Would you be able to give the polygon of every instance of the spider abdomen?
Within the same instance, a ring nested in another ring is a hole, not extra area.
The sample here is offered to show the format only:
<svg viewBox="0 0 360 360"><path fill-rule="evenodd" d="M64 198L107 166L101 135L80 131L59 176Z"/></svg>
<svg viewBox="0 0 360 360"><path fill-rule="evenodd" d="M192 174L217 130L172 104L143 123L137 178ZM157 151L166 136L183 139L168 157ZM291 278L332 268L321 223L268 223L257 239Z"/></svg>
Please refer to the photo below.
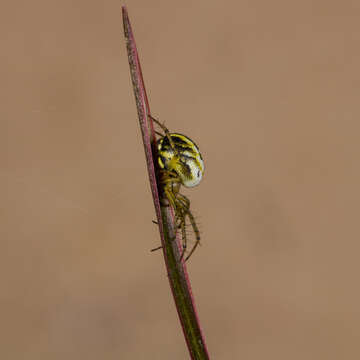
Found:
<svg viewBox="0 0 360 360"><path fill-rule="evenodd" d="M204 163L197 145L189 138L184 135L176 133L170 133L169 135L173 143L174 149L170 144L169 139L165 136L158 140L158 148L159 156L158 161L160 168L175 172L180 178L183 185L187 187L193 187L199 184L202 178L204 171Z"/></svg>

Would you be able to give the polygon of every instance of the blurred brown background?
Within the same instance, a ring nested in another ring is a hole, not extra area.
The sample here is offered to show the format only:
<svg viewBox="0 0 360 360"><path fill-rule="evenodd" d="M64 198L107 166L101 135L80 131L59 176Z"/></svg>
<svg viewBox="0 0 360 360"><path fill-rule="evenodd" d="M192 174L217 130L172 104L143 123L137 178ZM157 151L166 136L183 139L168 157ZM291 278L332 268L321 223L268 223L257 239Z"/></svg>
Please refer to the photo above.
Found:
<svg viewBox="0 0 360 360"><path fill-rule="evenodd" d="M209 350L213 359L355 359L360 357L359 270L359 172L360 6L358 1L213 1L181 2L133 0L126 2L137 41L153 115L165 121L170 129L188 134L199 144L206 162L206 174L200 187L186 191L202 231L202 247L193 255L188 267ZM154 214L125 49L119 1L2 1L0 18L0 143L1 235L0 252L0 359L184 359L188 356L170 291L161 253L149 253L149 249L159 244L159 235L152 221Z"/></svg>

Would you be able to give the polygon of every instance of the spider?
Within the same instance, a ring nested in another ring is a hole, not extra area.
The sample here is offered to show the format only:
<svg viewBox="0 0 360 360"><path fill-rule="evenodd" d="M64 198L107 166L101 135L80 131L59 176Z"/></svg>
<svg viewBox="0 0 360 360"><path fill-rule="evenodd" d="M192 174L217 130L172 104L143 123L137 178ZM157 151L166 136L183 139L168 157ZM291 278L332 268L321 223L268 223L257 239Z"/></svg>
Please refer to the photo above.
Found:
<svg viewBox="0 0 360 360"><path fill-rule="evenodd" d="M160 180L163 185L163 191L170 205L174 211L176 228L181 229L182 239L182 253L179 261L182 260L187 249L186 224L186 217L190 222L194 232L196 240L188 255L186 256L185 261L187 261L200 243L200 234L195 219L190 210L190 200L185 196L179 192L181 185L188 187L193 187L199 184L202 178L204 171L204 165L202 157L196 144L189 138L184 135L177 133L170 133L168 129L164 125L151 116L150 117L162 130L164 134L155 131L160 137L157 142L158 154L158 162L161 173L161 178Z"/></svg>

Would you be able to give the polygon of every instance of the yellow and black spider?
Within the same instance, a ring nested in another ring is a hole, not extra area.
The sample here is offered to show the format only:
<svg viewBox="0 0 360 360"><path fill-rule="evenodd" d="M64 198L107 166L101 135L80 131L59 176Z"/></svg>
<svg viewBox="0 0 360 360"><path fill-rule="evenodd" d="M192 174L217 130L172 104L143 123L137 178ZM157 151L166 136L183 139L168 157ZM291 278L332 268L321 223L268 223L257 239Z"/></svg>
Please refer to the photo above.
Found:
<svg viewBox="0 0 360 360"><path fill-rule="evenodd" d="M200 242L200 234L195 219L190 210L190 200L179 192L181 185L188 187L193 187L199 184L202 178L204 171L204 163L198 147L191 139L184 135L177 133L170 133L166 127L154 118L150 116L153 121L163 130L164 134L156 132L160 137L157 142L158 152L158 163L161 170L161 181L164 193L170 205L174 209L176 226L181 229L183 249L180 260L182 259L187 249L186 224L186 217L188 218L194 231L196 240L194 245L185 259L188 260L193 253Z"/></svg>

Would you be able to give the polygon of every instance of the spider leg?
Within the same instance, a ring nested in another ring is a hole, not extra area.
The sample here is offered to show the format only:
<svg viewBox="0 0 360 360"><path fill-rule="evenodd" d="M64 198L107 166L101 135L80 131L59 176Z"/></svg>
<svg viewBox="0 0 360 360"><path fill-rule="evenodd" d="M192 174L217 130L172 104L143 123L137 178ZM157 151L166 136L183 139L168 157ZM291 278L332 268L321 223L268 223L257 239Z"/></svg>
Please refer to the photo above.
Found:
<svg viewBox="0 0 360 360"><path fill-rule="evenodd" d="M188 260L195 250L200 243L200 233L197 226L195 219L190 210L190 203L189 199L185 196L179 193L177 193L177 201L181 202L181 203L183 207L184 225L185 225L185 217L187 216L189 219L194 232L195 233L196 241L193 247L188 255L185 260L186 261ZM186 251L187 245L187 243L186 236L183 235L183 246ZM182 255L183 257L184 253L184 251Z"/></svg>
<svg viewBox="0 0 360 360"><path fill-rule="evenodd" d="M177 184L181 184L181 180L179 178L173 177L168 176L170 175L165 175L165 176L162 180L162 182L166 185L170 185L173 186L171 185L175 183Z"/></svg>
<svg viewBox="0 0 360 360"><path fill-rule="evenodd" d="M166 185L164 188L164 192L172 208L174 209L175 213L176 214L178 206L177 206L176 202L176 198L174 194L170 188L169 190L169 185Z"/></svg>
<svg viewBox="0 0 360 360"><path fill-rule="evenodd" d="M153 252L156 251L162 248L164 246L160 246L155 248L154 248L149 251Z"/></svg>
<svg viewBox="0 0 360 360"><path fill-rule="evenodd" d="M182 252L180 258L180 260L181 262L185 254L187 247L187 242L186 229L185 216L183 216L181 220L180 227L181 227L182 237Z"/></svg>
<svg viewBox="0 0 360 360"><path fill-rule="evenodd" d="M164 185L164 193L169 202L170 206L174 209L176 232L179 228L181 230L182 242L182 251L181 255L180 260L182 260L184 256L187 249L186 221L187 216L194 232L196 240L188 255L186 256L185 261L189 259L200 243L200 233L198 228L194 217L190 210L190 200L186 196L179 193L179 189L182 182L179 178L175 177L174 174L165 172L163 177L161 181Z"/></svg>
<svg viewBox="0 0 360 360"><path fill-rule="evenodd" d="M169 132L165 125L161 123L156 119L153 116L149 115L149 118L154 121L157 125L161 127L165 134L168 133L169 133Z"/></svg>
<svg viewBox="0 0 360 360"><path fill-rule="evenodd" d="M170 145L175 154L178 155L178 152L170 135L170 133L166 126L150 115L148 116L159 126L160 126L163 131L164 131L165 135L168 139ZM164 136L162 134L156 133L159 134L160 136Z"/></svg>
<svg viewBox="0 0 360 360"><path fill-rule="evenodd" d="M190 203L189 199L185 196L179 193L177 195L178 200L183 202L185 204L186 214L185 214L189 219L194 232L195 233L196 241L193 247L188 255L185 260L186 261L187 261L200 243L200 233L197 226L195 219L190 210Z"/></svg>
<svg viewBox="0 0 360 360"><path fill-rule="evenodd" d="M194 217L189 209L187 212L187 216L188 216L196 237L196 241L190 252L185 259L186 262L191 256L197 247L200 243L200 233L196 224Z"/></svg>
<svg viewBox="0 0 360 360"><path fill-rule="evenodd" d="M189 199L185 196L179 193L177 193L177 197L179 201L181 201L184 205L187 211L188 211L190 207L190 203Z"/></svg>
<svg viewBox="0 0 360 360"><path fill-rule="evenodd" d="M180 258L180 262L182 260L185 254L187 247L186 224L186 216L188 212L188 206L183 204L176 196L172 190L172 182L168 181L164 188L165 195L168 199L170 204L174 210L175 216L176 232L179 228L181 230L182 242L182 250Z"/></svg>
<svg viewBox="0 0 360 360"><path fill-rule="evenodd" d="M182 203L177 200L176 196L173 191L172 186L172 182L167 182L167 183L164 188L164 192L170 204L174 211L176 228L181 228L182 224L182 220L184 216L182 209Z"/></svg>
<svg viewBox="0 0 360 360"><path fill-rule="evenodd" d="M182 212L181 216L185 219L186 216L189 210L190 206L190 202L186 197L179 193L177 193L176 197L180 207L182 208ZM179 228L180 226L182 224L179 224ZM185 224L185 221L184 222Z"/></svg>

